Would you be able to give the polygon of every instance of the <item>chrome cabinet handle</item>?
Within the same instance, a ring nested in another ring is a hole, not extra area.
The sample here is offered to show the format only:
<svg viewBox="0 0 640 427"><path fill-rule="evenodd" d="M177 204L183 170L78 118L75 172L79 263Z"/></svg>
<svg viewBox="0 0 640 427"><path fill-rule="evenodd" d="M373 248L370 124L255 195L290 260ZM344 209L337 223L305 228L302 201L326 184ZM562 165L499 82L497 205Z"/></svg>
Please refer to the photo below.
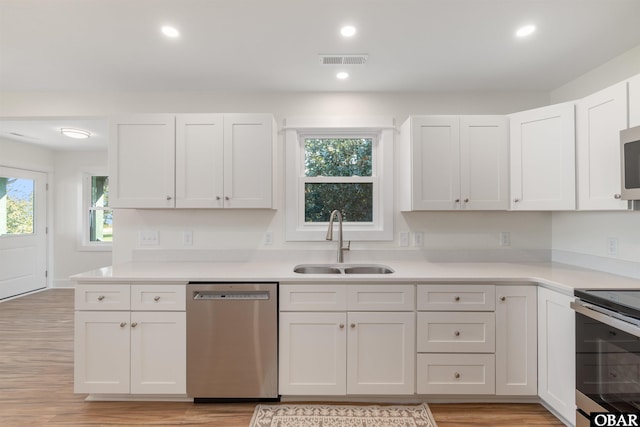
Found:
<svg viewBox="0 0 640 427"><path fill-rule="evenodd" d="M459 302L460 301L460 297L459 296L455 296L454 299L455 302Z"/></svg>
<svg viewBox="0 0 640 427"><path fill-rule="evenodd" d="M621 197L621 194L615 194L614 197L616 199L621 199L622 195Z"/></svg>
<svg viewBox="0 0 640 427"><path fill-rule="evenodd" d="M506 297L505 296L501 296L500 299L500 301L504 302L505 300L506 302Z"/></svg>
<svg viewBox="0 0 640 427"><path fill-rule="evenodd" d="M345 325L344 324L340 324L339 327L340 329L344 329Z"/></svg>
<svg viewBox="0 0 640 427"><path fill-rule="evenodd" d="M172 196L167 195L166 198L167 201L172 200Z"/></svg>
<svg viewBox="0 0 640 427"><path fill-rule="evenodd" d="M216 196L216 200L221 200L221 197L220 196Z"/></svg>
<svg viewBox="0 0 640 427"><path fill-rule="evenodd" d="M230 197L229 196L225 196L225 200L229 201L230 199Z"/></svg>
<svg viewBox="0 0 640 427"><path fill-rule="evenodd" d="M470 202L469 201L469 198L465 198L464 201L466 203Z"/></svg>
<svg viewBox="0 0 640 427"><path fill-rule="evenodd" d="M460 332L459 331L455 331L454 334L456 337L460 336Z"/></svg>
<svg viewBox="0 0 640 427"><path fill-rule="evenodd" d="M155 302L158 302L160 300L160 296L155 296L154 299Z"/></svg>
<svg viewBox="0 0 640 427"><path fill-rule="evenodd" d="M105 297L104 295L100 295L97 299L100 301L103 301Z"/></svg>
<svg viewBox="0 0 640 427"><path fill-rule="evenodd" d="M460 373L456 372L455 371L454 376L457 380L458 379L461 377Z"/></svg>
<svg viewBox="0 0 640 427"><path fill-rule="evenodd" d="M351 323L350 326L351 328L355 328L357 326L353 323Z"/></svg>
<svg viewBox="0 0 640 427"><path fill-rule="evenodd" d="M125 322L121 322L119 326L122 328L123 328L128 324Z"/></svg>
<svg viewBox="0 0 640 427"><path fill-rule="evenodd" d="M133 322L132 324L131 322L131 327L134 328L139 324L137 322Z"/></svg>
<svg viewBox="0 0 640 427"><path fill-rule="evenodd" d="M455 199L455 203L459 203L460 201L460 199Z"/></svg>

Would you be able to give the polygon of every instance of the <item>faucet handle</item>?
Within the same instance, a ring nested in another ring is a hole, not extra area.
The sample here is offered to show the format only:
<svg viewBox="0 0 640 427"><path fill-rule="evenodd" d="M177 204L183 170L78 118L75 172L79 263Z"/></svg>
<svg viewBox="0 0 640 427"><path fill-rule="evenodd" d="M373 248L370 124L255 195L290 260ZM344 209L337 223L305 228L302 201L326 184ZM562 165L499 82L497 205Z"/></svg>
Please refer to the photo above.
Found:
<svg viewBox="0 0 640 427"><path fill-rule="evenodd" d="M343 245L342 251L343 250L349 251L350 249L350 243L352 242L348 241L347 240L347 244L345 248Z"/></svg>

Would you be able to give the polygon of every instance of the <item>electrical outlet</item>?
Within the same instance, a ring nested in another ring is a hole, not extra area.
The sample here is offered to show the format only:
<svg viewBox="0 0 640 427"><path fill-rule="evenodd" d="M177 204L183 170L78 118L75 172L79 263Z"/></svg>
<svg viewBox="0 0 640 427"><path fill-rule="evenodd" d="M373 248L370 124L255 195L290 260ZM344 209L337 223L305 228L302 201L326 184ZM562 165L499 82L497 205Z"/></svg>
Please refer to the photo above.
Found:
<svg viewBox="0 0 640 427"><path fill-rule="evenodd" d="M193 244L193 232L189 230L187 231L183 231L183 245L186 246L192 246Z"/></svg>
<svg viewBox="0 0 640 427"><path fill-rule="evenodd" d="M424 246L423 245L423 233L421 232L415 232L413 238L413 246L418 247Z"/></svg>
<svg viewBox="0 0 640 427"><path fill-rule="evenodd" d="M614 257L618 256L618 239L615 237L608 237L607 240L607 255L610 256L614 256Z"/></svg>
<svg viewBox="0 0 640 427"><path fill-rule="evenodd" d="M273 234L271 231L267 231L264 235L264 245L272 245L273 243Z"/></svg>
<svg viewBox="0 0 640 427"><path fill-rule="evenodd" d="M400 232L399 235L399 246L404 247L408 247L409 245L409 232Z"/></svg>
<svg viewBox="0 0 640 427"><path fill-rule="evenodd" d="M142 246L151 246L159 244L159 236L158 231L154 230L149 231L139 231L139 244Z"/></svg>
<svg viewBox="0 0 640 427"><path fill-rule="evenodd" d="M500 232L500 246L505 247L509 246L511 245L511 241L510 232L506 231L502 231L504 232Z"/></svg>

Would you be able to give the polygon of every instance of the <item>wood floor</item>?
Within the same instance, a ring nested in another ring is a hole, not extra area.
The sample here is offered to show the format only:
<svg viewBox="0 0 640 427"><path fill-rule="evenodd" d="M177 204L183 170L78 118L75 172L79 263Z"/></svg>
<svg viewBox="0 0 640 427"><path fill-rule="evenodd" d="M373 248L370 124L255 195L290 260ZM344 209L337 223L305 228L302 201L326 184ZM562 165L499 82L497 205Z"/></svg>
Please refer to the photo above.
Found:
<svg viewBox="0 0 640 427"><path fill-rule="evenodd" d="M57 289L38 293L0 303L0 427L52 426L185 426L248 427L255 404L213 404L129 402L84 402L85 395L73 395L73 290ZM559 426L564 425L538 404L429 404L439 427L476 426L480 427L517 426Z"/></svg>

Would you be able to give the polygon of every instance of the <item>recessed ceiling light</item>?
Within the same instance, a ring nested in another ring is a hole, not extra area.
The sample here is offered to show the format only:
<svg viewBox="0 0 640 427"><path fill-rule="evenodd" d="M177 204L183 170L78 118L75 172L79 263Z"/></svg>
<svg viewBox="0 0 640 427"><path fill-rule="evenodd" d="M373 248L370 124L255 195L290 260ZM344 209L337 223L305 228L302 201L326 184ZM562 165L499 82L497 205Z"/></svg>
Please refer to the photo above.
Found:
<svg viewBox="0 0 640 427"><path fill-rule="evenodd" d="M521 38L526 37L532 34L536 31L536 27L533 25L525 25L517 30L515 34L516 34L517 37Z"/></svg>
<svg viewBox="0 0 640 427"><path fill-rule="evenodd" d="M161 29L162 33L166 36L172 38L176 38L180 35L179 31L175 28L171 26L163 26Z"/></svg>
<svg viewBox="0 0 640 427"><path fill-rule="evenodd" d="M340 31L341 35L345 37L351 37L355 35L357 31L355 27L350 25L349 25L342 27Z"/></svg>
<svg viewBox="0 0 640 427"><path fill-rule="evenodd" d="M346 72L338 72L336 75L337 78L341 80L347 79L349 76L350 75Z"/></svg>
<svg viewBox="0 0 640 427"><path fill-rule="evenodd" d="M69 128L61 128L60 130L61 134L62 134L68 137L78 139L86 139L90 137L91 136L90 132L84 130Z"/></svg>

